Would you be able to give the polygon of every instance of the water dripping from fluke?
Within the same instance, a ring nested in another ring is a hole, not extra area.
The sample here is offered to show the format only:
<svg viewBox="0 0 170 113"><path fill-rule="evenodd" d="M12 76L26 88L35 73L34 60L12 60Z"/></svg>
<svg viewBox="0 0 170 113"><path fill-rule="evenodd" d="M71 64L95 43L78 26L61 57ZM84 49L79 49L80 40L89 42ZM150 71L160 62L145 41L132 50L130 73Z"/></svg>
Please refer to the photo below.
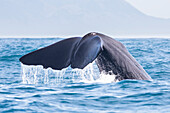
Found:
<svg viewBox="0 0 170 113"><path fill-rule="evenodd" d="M71 67L65 68L61 70L55 70L51 68L44 69L43 66L39 65L37 66L29 65L25 65L21 63L21 64L22 74L21 72L22 79L24 84L45 84L56 85L60 85L66 83L77 83L81 82L88 83L108 83L115 82L115 75L107 75L103 73L100 74L100 73L96 64L94 63L96 62L93 62L89 64L83 69L72 69Z"/></svg>

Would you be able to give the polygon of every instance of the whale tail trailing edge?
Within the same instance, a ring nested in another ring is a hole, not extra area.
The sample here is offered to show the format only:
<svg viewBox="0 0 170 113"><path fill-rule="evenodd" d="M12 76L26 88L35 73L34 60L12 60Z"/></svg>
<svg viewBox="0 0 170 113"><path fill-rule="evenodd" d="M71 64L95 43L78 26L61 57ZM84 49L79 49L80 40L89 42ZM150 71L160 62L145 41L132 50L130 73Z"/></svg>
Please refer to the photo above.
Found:
<svg viewBox="0 0 170 113"><path fill-rule="evenodd" d="M78 68L82 69L87 65L92 62L97 57L101 50L101 46L102 42L100 38L101 37L88 37L88 35L85 39L85 37L81 38L82 37L76 37L63 40L46 47L40 49L27 54L23 56L19 59L20 61L21 62L26 65L41 65L45 68L51 67L53 69L60 70L69 66L70 64L72 68Z"/></svg>

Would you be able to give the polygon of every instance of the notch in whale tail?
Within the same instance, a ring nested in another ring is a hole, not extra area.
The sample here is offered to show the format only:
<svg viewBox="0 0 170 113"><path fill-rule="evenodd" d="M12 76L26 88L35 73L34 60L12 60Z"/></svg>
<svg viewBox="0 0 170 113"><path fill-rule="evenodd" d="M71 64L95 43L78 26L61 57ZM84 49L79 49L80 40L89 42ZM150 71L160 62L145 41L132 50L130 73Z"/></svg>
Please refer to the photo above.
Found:
<svg viewBox="0 0 170 113"><path fill-rule="evenodd" d="M69 66L70 64L72 68L78 68L82 69L90 63L93 62L100 52L101 50L102 41L100 37L96 36L84 36L83 38L79 37L77 37L66 39L63 40L46 47L40 49L27 54L23 56L19 59L20 61L21 62L26 65L41 65L45 68L51 67L53 69L60 70Z"/></svg>

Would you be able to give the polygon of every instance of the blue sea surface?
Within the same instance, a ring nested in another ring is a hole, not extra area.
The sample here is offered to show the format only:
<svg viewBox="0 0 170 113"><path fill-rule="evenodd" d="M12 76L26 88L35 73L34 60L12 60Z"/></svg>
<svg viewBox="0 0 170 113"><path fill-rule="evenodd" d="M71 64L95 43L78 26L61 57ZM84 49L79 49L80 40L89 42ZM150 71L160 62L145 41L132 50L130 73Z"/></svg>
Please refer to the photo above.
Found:
<svg viewBox="0 0 170 113"><path fill-rule="evenodd" d="M21 38L6 39L0 38L0 112L31 113L63 112L68 113L72 112L75 113L118 113L170 113L170 39L116 39L124 44L129 51L143 67L150 76L152 77L153 81L137 80L125 80L118 82L107 83L93 82L89 83L81 82L67 81L64 77L62 81L60 81L62 85L58 85L57 81L54 82L57 84L43 83L35 84L23 83L21 64L18 59L23 55L30 52L54 43L62 39L60 38L49 38L39 39L31 38L27 39L25 38L19 39ZM73 74L68 71L67 76Z"/></svg>

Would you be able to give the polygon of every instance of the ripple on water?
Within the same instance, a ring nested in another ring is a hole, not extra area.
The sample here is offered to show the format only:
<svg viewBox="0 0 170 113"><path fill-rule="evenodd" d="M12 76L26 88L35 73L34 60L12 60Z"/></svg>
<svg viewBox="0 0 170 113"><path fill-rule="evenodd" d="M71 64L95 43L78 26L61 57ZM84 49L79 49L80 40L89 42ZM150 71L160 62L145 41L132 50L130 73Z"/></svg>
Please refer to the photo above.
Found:
<svg viewBox="0 0 170 113"><path fill-rule="evenodd" d="M41 76L34 76L35 69L30 74L29 72L25 84L23 81L19 59L21 56L38 48L44 47L57 41L62 40L56 38L52 39L0 39L0 107L0 112L22 112L26 113L49 112L91 112L95 113L106 112L110 113L114 112L129 113L141 113L145 112L158 113L170 113L170 75L169 77L170 71L170 56L169 58L170 52L169 50L170 46L170 39L119 39L127 48L130 52L144 68L153 79L153 81L129 80L125 80L118 82L106 82L109 78L102 81L95 81L98 76L96 76L93 78L87 74L84 77L84 81L82 81L81 73L77 73L72 71L70 67L66 70L62 72L57 72L53 73L49 69L48 74L44 72L40 73ZM96 75L99 75L96 67L94 67L93 70ZM92 70L90 70L85 73L92 72ZM56 76L56 73L59 75L64 75L62 76Z"/></svg>

